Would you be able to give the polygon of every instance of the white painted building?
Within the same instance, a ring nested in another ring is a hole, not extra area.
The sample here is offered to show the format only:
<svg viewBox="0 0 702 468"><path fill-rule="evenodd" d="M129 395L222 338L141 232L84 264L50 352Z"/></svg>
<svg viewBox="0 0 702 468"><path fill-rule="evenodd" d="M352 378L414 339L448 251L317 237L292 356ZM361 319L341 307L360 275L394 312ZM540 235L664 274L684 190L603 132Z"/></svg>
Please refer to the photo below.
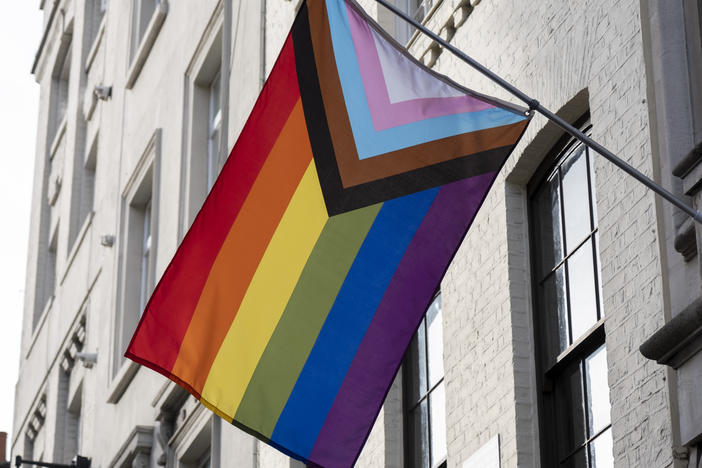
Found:
<svg viewBox="0 0 702 468"><path fill-rule="evenodd" d="M297 0L42 0L46 28L32 69L41 90L20 370L17 386L12 453L30 459L66 463L77 453L91 458L93 467L223 466L286 467L297 463L217 418L165 378L122 357L145 300L176 249L244 123L291 24ZM537 467L541 466L700 467L702 454L702 352L700 228L601 157L572 142L538 115L501 173L453 263L373 429L357 466ZM700 14L695 0L632 0L563 2L555 0L395 0L405 10L616 153L649 176L700 206L702 120ZM426 37L418 36L372 0L360 2L423 62L470 88L515 101Z"/></svg>

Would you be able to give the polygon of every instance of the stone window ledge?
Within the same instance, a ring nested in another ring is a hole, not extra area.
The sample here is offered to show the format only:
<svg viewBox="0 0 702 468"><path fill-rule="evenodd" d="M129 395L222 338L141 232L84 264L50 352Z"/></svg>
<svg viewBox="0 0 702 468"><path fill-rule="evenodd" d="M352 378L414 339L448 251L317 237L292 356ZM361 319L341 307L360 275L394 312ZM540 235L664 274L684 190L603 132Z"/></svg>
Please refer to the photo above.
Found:
<svg viewBox="0 0 702 468"><path fill-rule="evenodd" d="M118 403L124 393L141 366L135 362L127 359L123 359L122 365L110 384L107 403L114 404Z"/></svg>
<svg viewBox="0 0 702 468"><path fill-rule="evenodd" d="M639 349L643 356L656 362L677 369L702 350L702 298L698 298L669 321L642 344Z"/></svg>

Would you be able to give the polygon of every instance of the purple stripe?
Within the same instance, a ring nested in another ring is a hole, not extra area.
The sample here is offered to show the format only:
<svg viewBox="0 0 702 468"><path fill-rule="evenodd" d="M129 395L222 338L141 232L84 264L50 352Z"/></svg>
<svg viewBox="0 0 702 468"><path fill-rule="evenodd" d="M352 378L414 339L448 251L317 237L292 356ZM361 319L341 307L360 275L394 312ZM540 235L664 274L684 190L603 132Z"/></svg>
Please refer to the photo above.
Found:
<svg viewBox="0 0 702 468"><path fill-rule="evenodd" d="M425 119L489 109L495 106L467 95L463 96L439 98L423 98L395 103L391 103L376 46L370 27L364 19L359 16L352 7L346 4L351 33L371 115L375 131L379 131Z"/></svg>
<svg viewBox="0 0 702 468"><path fill-rule="evenodd" d="M405 351L447 267L472 221L496 175L492 172L446 185L441 189L406 251L389 285L355 356L309 457L311 461L326 467L349 467L357 457L369 433L403 357Z"/></svg>

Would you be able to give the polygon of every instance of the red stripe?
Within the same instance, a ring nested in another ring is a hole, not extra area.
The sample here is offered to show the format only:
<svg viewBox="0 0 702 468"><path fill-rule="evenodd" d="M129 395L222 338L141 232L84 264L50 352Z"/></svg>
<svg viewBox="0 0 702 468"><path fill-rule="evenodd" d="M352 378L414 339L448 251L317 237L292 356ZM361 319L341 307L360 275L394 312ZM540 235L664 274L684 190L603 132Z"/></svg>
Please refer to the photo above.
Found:
<svg viewBox="0 0 702 468"><path fill-rule="evenodd" d="M271 149L300 95L297 80L292 39L289 34L274 67L232 151L208 197L156 288L148 304L125 355L169 377L182 341L213 263L226 237Z"/></svg>

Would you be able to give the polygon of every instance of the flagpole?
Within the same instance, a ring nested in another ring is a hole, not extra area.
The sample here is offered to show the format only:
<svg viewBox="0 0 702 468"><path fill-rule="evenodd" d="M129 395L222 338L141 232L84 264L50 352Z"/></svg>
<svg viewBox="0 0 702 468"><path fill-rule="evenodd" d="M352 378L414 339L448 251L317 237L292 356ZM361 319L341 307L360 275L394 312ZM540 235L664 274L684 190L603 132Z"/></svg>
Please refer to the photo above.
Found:
<svg viewBox="0 0 702 468"><path fill-rule="evenodd" d="M528 105L530 110L538 112L553 122L575 138L606 158L618 167L645 185L659 195L679 208L702 225L702 213L689 206L682 200L652 180L588 136L540 104L537 100L532 98L454 46L444 40L439 36L385 0L375 0L380 4L428 36L465 62Z"/></svg>

